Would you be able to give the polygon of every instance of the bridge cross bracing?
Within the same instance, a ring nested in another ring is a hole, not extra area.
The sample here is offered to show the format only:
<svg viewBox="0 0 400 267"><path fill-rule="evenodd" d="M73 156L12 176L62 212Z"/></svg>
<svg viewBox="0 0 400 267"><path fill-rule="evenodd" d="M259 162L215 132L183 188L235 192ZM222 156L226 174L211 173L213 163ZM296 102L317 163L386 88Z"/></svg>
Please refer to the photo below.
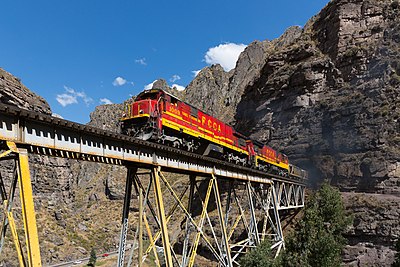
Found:
<svg viewBox="0 0 400 267"><path fill-rule="evenodd" d="M2 158L15 160L15 181L24 182L19 191L21 202L25 203L27 211L23 217L25 229L27 255L23 256L18 236L13 235L21 266L41 266L40 254L27 157L29 153L126 166L127 170L125 199L119 250L118 266L124 266L127 257L129 266L135 258L140 265L151 252L158 264L164 263L168 266L194 266L199 246L206 249L210 258L223 266L236 266L240 255L257 245L268 236L272 241L272 247L277 255L284 245L280 214L298 210L304 206L305 181L292 177L282 177L264 173L256 170L157 144L57 118L4 105L0 107L0 140L3 149ZM129 256L125 254L128 233L129 213L133 185L135 195L140 199L139 223L135 235L135 243ZM4 210L4 222L1 239L4 243L6 225L13 231L12 205L11 195L2 194ZM170 172L188 175L189 179L184 192L179 192L166 178L165 172ZM171 218L180 212L180 220L185 222L184 237L181 248L176 236L171 236ZM174 205L166 210L163 201L165 194L170 194L174 200ZM199 218L194 216L193 205L196 200L196 206L202 206ZM146 179L138 172L138 168L149 170ZM151 243L146 249L142 241L144 236ZM155 248L159 238L162 242L162 250ZM153 217L154 226L150 225L147 213ZM185 204L182 199L188 199Z"/></svg>

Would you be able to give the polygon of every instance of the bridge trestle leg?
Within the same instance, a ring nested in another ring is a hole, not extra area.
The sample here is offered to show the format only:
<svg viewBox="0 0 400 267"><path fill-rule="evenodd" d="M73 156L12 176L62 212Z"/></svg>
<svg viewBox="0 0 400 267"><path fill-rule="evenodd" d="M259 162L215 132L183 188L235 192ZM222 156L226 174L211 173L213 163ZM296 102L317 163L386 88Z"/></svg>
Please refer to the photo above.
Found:
<svg viewBox="0 0 400 267"><path fill-rule="evenodd" d="M250 225L250 229L248 230L252 231L249 233L250 243L251 246L256 246L260 244L260 239L258 229L258 224L256 218L255 209L256 209L254 205L252 190L251 182L249 180L246 184L246 189L248 197L250 212L251 216Z"/></svg>
<svg viewBox="0 0 400 267"><path fill-rule="evenodd" d="M20 266L25 266L27 265L24 258L23 253L22 245L19 239L16 227L12 210L12 207L14 199L15 191L18 180L18 174L17 170L18 162L17 158L13 158L14 162L14 166L13 177L11 182L9 194L7 195L5 184L2 177L0 172L0 193L2 200L3 212L3 220L1 229L0 233L0 256L3 248L6 236L7 228L10 227L11 232L16 249ZM6 159L4 157L8 155L13 151L10 150L5 152L0 155L0 159L2 160Z"/></svg>
<svg viewBox="0 0 400 267"><path fill-rule="evenodd" d="M185 237L183 245L182 254L182 261L180 266L182 267L187 266L188 260L189 239L191 230L190 225L191 227L189 219L186 218L185 229ZM192 206L196 181L196 177L192 175L190 177L190 186L189 193L188 206L187 210L192 217Z"/></svg>
<svg viewBox="0 0 400 267"><path fill-rule="evenodd" d="M157 207L161 230L163 246L164 250L165 263L167 267L173 267L171 250L168 231L164 205L163 199L160 182L159 174L160 168L153 168L152 173L154 181L153 185L154 185L155 200L156 200Z"/></svg>
<svg viewBox="0 0 400 267"><path fill-rule="evenodd" d="M21 206L24 224L26 241L28 262L28 266L42 266L41 261L40 250L34 206L30 173L28 159L28 154L26 149L19 148L19 159L18 176L18 180L20 192Z"/></svg>
<svg viewBox="0 0 400 267"><path fill-rule="evenodd" d="M150 175L149 182L149 184L146 190L144 188L140 182L139 178L138 177L139 174L138 171L134 177L133 183L134 187L139 199L139 216L140 218L140 209L142 209L142 220L139 219L138 224L138 226L135 232L134 239L131 249L129 259L127 266L132 266L134 254L134 252L137 246L140 247L140 243L141 241L139 235L140 230L143 234L142 228L139 224L144 222L146 226L146 230L150 231L148 230L146 222L147 222L144 210L146 206L147 202L147 198L151 188L151 177L150 173L140 173L146 175L146 174ZM143 254L141 258L140 248L139 250L138 255L138 265L142 264L143 262ZM158 258L156 252L155 254L155 258L157 263L158 263ZM142 201L140 201L140 200L141 195L142 197ZM143 192L145 192L145 196L144 194ZM159 264L156 265L159 266Z"/></svg>
<svg viewBox="0 0 400 267"><path fill-rule="evenodd" d="M242 227L247 233L248 238L231 245L232 250L232 259L235 263L238 257L247 250L253 248L268 237L272 243L271 247L277 256L284 245L283 240L283 234L278 210L279 206L275 192L273 183L253 183L247 182L245 183L238 183L238 187L243 186L245 187L242 191L246 192L247 198L239 195L236 188L233 189L233 194L239 215L235 218L229 233L228 238L231 239L233 233L238 227L240 220L242 223ZM244 207L248 207L248 212Z"/></svg>
<svg viewBox="0 0 400 267"><path fill-rule="evenodd" d="M138 252L138 266L140 267L142 266L143 252L143 219L144 215L143 210L143 193L142 188L138 188L139 199L139 209L138 228Z"/></svg>
<svg viewBox="0 0 400 267"><path fill-rule="evenodd" d="M18 147L14 142L7 142L9 150L1 154L0 155L0 159L14 159L15 166L13 178L10 188L10 192L8 196L5 191L5 187L2 179L0 176L0 188L4 213L4 217L1 231L0 250L0 255L3 246L7 228L9 225L11 231L18 255L18 259L20 266L38 267L42 266L41 261L39 242L34 205L31 180L30 174L28 153L26 149ZM12 206L17 182L18 182L21 205L22 216L24 228L27 258L24 258L22 246L19 240L12 211ZM9 158L8 155L14 155Z"/></svg>
<svg viewBox="0 0 400 267"><path fill-rule="evenodd" d="M231 267L233 267L233 263L231 258L231 254L227 235L227 231L223 212L220 198L221 196L219 192L217 179L213 174L212 176L214 180L215 180L213 184L214 190L214 195L215 197L220 224L223 244L222 248L223 248L221 257L222 256L226 263L226 266Z"/></svg>
<svg viewBox="0 0 400 267"><path fill-rule="evenodd" d="M137 171L137 168L133 167L128 167L126 180L125 193L123 211L121 225L122 223L120 239L118 250L118 262L117 266L119 267L123 267L124 265L125 253L126 245L126 241L128 229L129 217L129 211L131 199L133 181Z"/></svg>
<svg viewBox="0 0 400 267"><path fill-rule="evenodd" d="M279 204L277 200L277 196L275 190L275 189L272 185L271 190L272 188L272 195L273 211L275 219L276 227L275 226L276 232L276 243L274 247L274 244L271 248L277 247L277 250L275 256L277 257L279 254L281 249L284 248L284 240L282 228L280 219L279 214L278 207L279 209Z"/></svg>

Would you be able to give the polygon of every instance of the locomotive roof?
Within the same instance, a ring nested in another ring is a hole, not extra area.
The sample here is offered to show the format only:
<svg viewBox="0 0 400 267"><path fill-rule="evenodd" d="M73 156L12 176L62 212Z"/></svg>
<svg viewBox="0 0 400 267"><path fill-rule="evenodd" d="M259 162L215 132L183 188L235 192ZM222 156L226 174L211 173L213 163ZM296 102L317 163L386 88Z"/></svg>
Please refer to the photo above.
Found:
<svg viewBox="0 0 400 267"><path fill-rule="evenodd" d="M162 89L158 89L154 88L156 89L151 89L142 91L138 96L146 93L150 93L162 91L163 93L172 97L191 106L193 106L183 101L174 95L173 95L170 93L169 93Z"/></svg>

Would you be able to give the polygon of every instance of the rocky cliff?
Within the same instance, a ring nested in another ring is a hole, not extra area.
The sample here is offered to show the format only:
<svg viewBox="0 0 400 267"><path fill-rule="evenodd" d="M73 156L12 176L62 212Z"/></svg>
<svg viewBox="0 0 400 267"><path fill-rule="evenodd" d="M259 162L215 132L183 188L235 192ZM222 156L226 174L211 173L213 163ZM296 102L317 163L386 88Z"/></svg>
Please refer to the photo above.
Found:
<svg viewBox="0 0 400 267"><path fill-rule="evenodd" d="M18 107L36 111L51 115L51 111L49 106L47 102L41 97L35 94L22 84L20 79L14 76L1 68L0 69L0 103L18 106Z"/></svg>

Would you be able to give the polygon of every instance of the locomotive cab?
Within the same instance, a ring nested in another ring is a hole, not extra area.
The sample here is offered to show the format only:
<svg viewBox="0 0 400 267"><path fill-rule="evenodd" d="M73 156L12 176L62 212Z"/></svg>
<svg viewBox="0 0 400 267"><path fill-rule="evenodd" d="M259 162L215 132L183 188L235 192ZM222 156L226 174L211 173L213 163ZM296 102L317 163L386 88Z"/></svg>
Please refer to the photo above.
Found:
<svg viewBox="0 0 400 267"><path fill-rule="evenodd" d="M133 103L126 104L124 108L124 112L121 119L121 132L127 135L136 137L140 139L147 140L154 138L159 134L160 124L160 116L163 103L162 99L163 99L164 92L162 90L152 89L143 92L138 95Z"/></svg>

